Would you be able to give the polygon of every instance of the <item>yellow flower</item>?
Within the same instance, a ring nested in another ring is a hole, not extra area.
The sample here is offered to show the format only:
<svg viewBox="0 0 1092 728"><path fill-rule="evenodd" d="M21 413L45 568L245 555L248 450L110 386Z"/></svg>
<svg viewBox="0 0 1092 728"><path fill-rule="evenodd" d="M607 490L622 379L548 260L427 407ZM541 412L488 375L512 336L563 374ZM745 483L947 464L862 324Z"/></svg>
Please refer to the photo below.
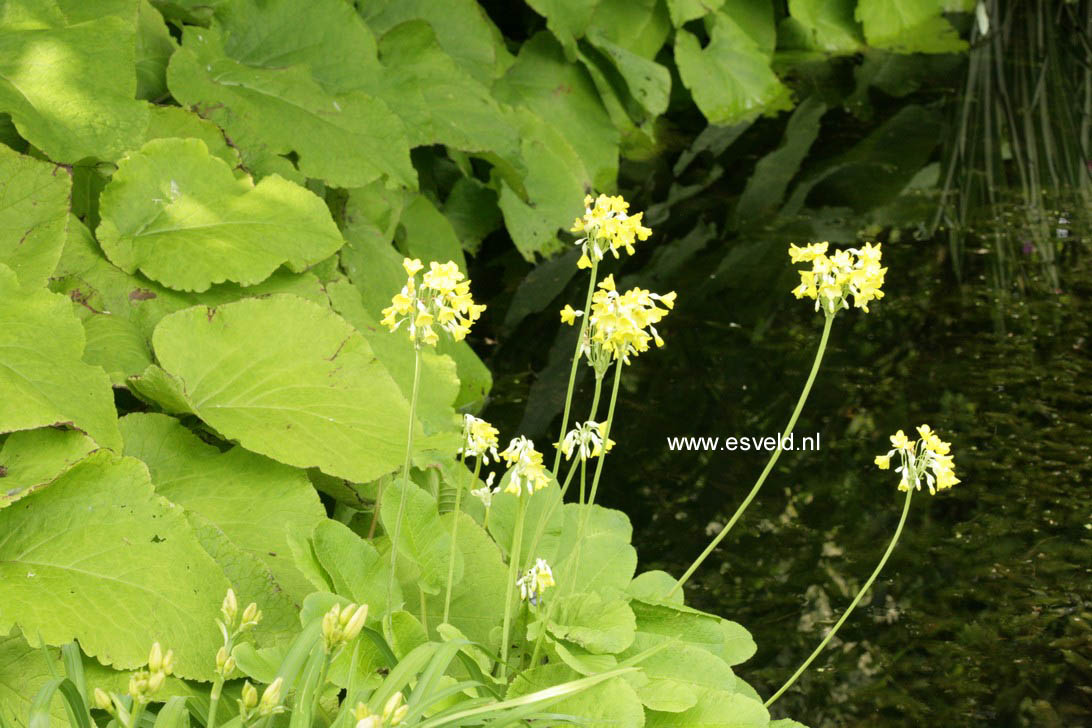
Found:
<svg viewBox="0 0 1092 728"><path fill-rule="evenodd" d="M516 582L522 600L529 601L532 605L537 605L543 591L556 585L551 569L545 559L537 558L535 564L524 573Z"/></svg>
<svg viewBox="0 0 1092 728"><path fill-rule="evenodd" d="M433 261L418 287L416 275L424 268L420 260L405 258L402 264L409 277L405 286L392 299L391 305L383 310L384 315L380 322L393 332L406 322L410 338L418 346L425 344L434 346L440 341L436 328L451 334L453 341L460 341L468 334L472 324L478 319L486 307L474 303L469 290L469 284L455 262L439 264Z"/></svg>
<svg viewBox="0 0 1092 728"><path fill-rule="evenodd" d="M649 341L660 347L665 343L655 327L674 305L676 294L672 292L664 295L656 294L644 289L634 288L619 294L612 276L608 276L599 283L593 296L589 321L590 337L584 349L593 365L602 364L604 357L596 356L595 348L601 349L612 359L629 363L630 357L649 349ZM666 308L659 308L661 302Z"/></svg>
<svg viewBox="0 0 1092 728"><path fill-rule="evenodd" d="M583 311L577 311L567 304L566 304L561 311L561 321L566 324L573 325L577 317L583 315Z"/></svg>
<svg viewBox="0 0 1092 728"><path fill-rule="evenodd" d="M563 438L560 448L567 460L572 459L575 452L581 461L597 457L603 452L609 452L615 443L608 438L604 438L605 423L598 423L591 420L578 425Z"/></svg>
<svg viewBox="0 0 1092 728"><path fill-rule="evenodd" d="M844 308L849 308L848 298L852 296L854 306L868 312L868 303L883 297L882 287L887 269L880 266L881 246L867 243L860 249L851 248L837 251L831 256L827 255L828 243L822 242L800 247L790 243L789 252L792 263L811 262L812 270L800 270L801 283L791 291L796 298L813 298L816 302L816 311L822 306L827 313L831 315Z"/></svg>
<svg viewBox="0 0 1092 728"><path fill-rule="evenodd" d="M942 441L936 433L927 425L921 425L916 429L921 439L910 441L901 429L890 438L893 449L883 455L877 456L874 462L881 469L885 470L889 468L891 457L897 453L902 464L894 471L900 474L899 490L906 491L912 488L920 490L922 479L926 482L930 494L934 494L939 490L947 489L961 482L955 475L953 459L950 455L950 443Z"/></svg>
<svg viewBox="0 0 1092 728"><path fill-rule="evenodd" d="M480 457L484 466L489 464L489 457L490 453L494 461L498 461L500 457L497 451L499 431L486 421L465 413L464 417L463 446L459 448L457 452L465 457Z"/></svg>
<svg viewBox="0 0 1092 728"><path fill-rule="evenodd" d="M575 220L571 232L583 234L574 244L581 246L582 254L578 262L578 268L588 268L602 259L607 251L611 252L616 258L620 257L618 251L624 249L630 256L635 252L634 245L636 240L645 241L652 234L651 229L642 225L643 212L632 216L628 214L629 205L621 196L600 195L595 198L588 194L585 199L585 215Z"/></svg>
<svg viewBox="0 0 1092 728"><path fill-rule="evenodd" d="M509 464L509 480L504 491L518 496L525 486L529 495L549 485L550 478L544 467L542 454L534 448L534 443L525 437L521 436L511 440L509 445L499 456Z"/></svg>

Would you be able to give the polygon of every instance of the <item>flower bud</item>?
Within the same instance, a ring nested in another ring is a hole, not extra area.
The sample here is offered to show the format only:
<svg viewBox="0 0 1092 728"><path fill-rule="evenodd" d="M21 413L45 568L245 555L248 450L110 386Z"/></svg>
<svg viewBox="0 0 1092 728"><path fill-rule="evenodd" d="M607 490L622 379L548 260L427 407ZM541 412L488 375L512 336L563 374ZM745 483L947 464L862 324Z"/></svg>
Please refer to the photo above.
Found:
<svg viewBox="0 0 1092 728"><path fill-rule="evenodd" d="M93 695L95 707L105 711L112 715L115 715L115 708L112 700L106 692L100 688L95 688Z"/></svg>
<svg viewBox="0 0 1092 728"><path fill-rule="evenodd" d="M149 694L153 694L159 691L162 687L166 678L166 674L162 672L156 672L151 674L148 680L147 691Z"/></svg>
<svg viewBox="0 0 1092 728"><path fill-rule="evenodd" d="M221 611L229 627L234 625L238 607L236 596L233 589L229 588L224 599L221 607Z"/></svg>
<svg viewBox="0 0 1092 728"><path fill-rule="evenodd" d="M249 681L245 681L241 693L241 699L242 707L246 709L253 709L258 703L258 694L256 689Z"/></svg>
<svg viewBox="0 0 1092 728"><path fill-rule="evenodd" d="M148 663L148 668L151 673L159 673L163 664L163 655L160 643L156 642L153 645L149 654Z"/></svg>
<svg viewBox="0 0 1092 728"><path fill-rule="evenodd" d="M230 656L226 646L221 646L216 655L216 668L218 672L222 672Z"/></svg>
<svg viewBox="0 0 1092 728"><path fill-rule="evenodd" d="M358 721L355 728L382 728L382 722L380 717L372 715L364 718Z"/></svg>
<svg viewBox="0 0 1092 728"><path fill-rule="evenodd" d="M262 620L262 614L256 603L252 602L245 609L242 616L242 620L241 629L246 629L256 625Z"/></svg>
<svg viewBox="0 0 1092 728"><path fill-rule="evenodd" d="M165 676L173 674L175 665L175 662L173 650L168 650L162 660L160 672L162 672Z"/></svg>
<svg viewBox="0 0 1092 728"><path fill-rule="evenodd" d="M368 605L364 604L357 608L351 615L344 629L344 637L345 641L352 641L359 635L365 623L368 613Z"/></svg>
<svg viewBox="0 0 1092 728"><path fill-rule="evenodd" d="M278 706L281 700L281 693L284 681L282 677L278 677L275 681L266 688L262 695L259 707L259 714L265 716L271 715Z"/></svg>
<svg viewBox="0 0 1092 728"><path fill-rule="evenodd" d="M237 666L237 662L234 656L229 656L224 665L223 672L224 678L231 674L235 670Z"/></svg>
<svg viewBox="0 0 1092 728"><path fill-rule="evenodd" d="M403 707L404 697L401 692L397 692L388 699L383 708L383 720L389 722L395 713L402 707Z"/></svg>
<svg viewBox="0 0 1092 728"><path fill-rule="evenodd" d="M371 713L366 704L362 702L358 702L354 709L353 714L355 720L360 721L371 716Z"/></svg>
<svg viewBox="0 0 1092 728"><path fill-rule="evenodd" d="M393 726L400 724L408 714L409 710L408 705L403 705L396 710L395 710L390 719L390 725Z"/></svg>

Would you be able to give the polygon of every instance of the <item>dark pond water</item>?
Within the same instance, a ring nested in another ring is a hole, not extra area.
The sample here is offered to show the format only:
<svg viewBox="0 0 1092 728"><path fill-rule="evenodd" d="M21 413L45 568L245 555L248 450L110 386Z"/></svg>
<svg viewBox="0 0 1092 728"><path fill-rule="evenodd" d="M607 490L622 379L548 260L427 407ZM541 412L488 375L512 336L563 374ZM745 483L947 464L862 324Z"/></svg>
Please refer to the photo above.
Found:
<svg viewBox="0 0 1092 728"><path fill-rule="evenodd" d="M1070 230L1070 252L1058 261L1059 288L1031 264L1021 294L990 282L990 253L969 254L958 283L944 242L884 239L888 294L867 316L852 310L837 318L825 362L797 428L797 436L819 433L820 450L784 453L753 507L686 588L688 603L736 619L753 632L760 650L739 672L766 696L776 690L817 644L879 560L898 520L902 502L893 473L877 471L871 458L887 450L887 435L927 422L951 443L961 485L936 497L917 496L899 546L872 591L811 670L774 707L775 716L794 716L812 726L1092 726L1092 299L1092 265L1078 251L1083 230ZM644 354L624 376L614 435L620 446L606 464L601 503L627 511L633 522L642 568L681 573L743 498L765 463L766 453L670 451L668 436L769 436L782 430L808 372L823 318L788 293L794 279L780 240L760 251L766 262L720 286L713 274L726 249L713 243L664 281L679 292L680 305L667 321L665 349ZM498 381L486 415L508 433L518 427L543 441L550 436L535 408L564 396L564 383L549 372L552 323L516 328L491 362ZM580 297L572 285L556 306Z"/></svg>

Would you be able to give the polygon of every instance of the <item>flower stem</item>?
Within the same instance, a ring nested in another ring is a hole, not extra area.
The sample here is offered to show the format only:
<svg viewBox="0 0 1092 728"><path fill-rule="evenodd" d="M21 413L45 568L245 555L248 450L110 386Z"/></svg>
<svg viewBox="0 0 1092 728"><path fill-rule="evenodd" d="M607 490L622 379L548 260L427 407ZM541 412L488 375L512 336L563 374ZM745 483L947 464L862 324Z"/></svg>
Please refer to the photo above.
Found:
<svg viewBox="0 0 1092 728"><path fill-rule="evenodd" d="M580 353L588 323L593 295L595 288L597 273L598 261L594 261L592 265L584 309L571 368L563 416L552 473L556 479L560 467L561 455L560 445L565 436L571 411L571 405L576 376L580 359Z"/></svg>
<svg viewBox="0 0 1092 728"><path fill-rule="evenodd" d="M782 440L791 434L809 394L821 364L828 340L834 315L827 314L821 338L810 373L790 419L784 431L778 439L777 446L751 490L727 523L679 579L665 597L666 600L680 590L683 586L729 532L755 497L776 463L782 451Z"/></svg>
<svg viewBox="0 0 1092 728"><path fill-rule="evenodd" d="M823 650L852 612L863 596L870 588L881 571L892 553L899 539L908 514L914 489L908 487L900 520L886 551L869 578L857 594L841 617L817 647L797 670L774 695L765 702L764 706L768 707L778 699L799 677Z"/></svg>
<svg viewBox="0 0 1092 728"><path fill-rule="evenodd" d="M218 717L218 705L221 695L224 682L224 677L218 674L210 691L210 697L206 723L206 728L216 728Z"/></svg>
<svg viewBox="0 0 1092 728"><path fill-rule="evenodd" d="M398 510L391 541L391 569L388 581L388 610L393 611L393 593L394 587L401 527L405 507L407 490L410 486L409 473L417 402L418 398L421 368L421 351L419 346L415 346L415 364L413 384L410 405L406 452L402 472L402 486ZM379 511L379 504L377 500L377 515Z"/></svg>
<svg viewBox="0 0 1092 728"><path fill-rule="evenodd" d="M463 488L457 485L451 534L451 544L449 554L449 558L443 617L443 622L448 623L450 608L456 549L456 541L458 523L461 510L461 499ZM482 463L482 457L478 456L471 482L477 482ZM465 455L463 460L465 464Z"/></svg>
<svg viewBox="0 0 1092 728"><path fill-rule="evenodd" d="M507 671L507 661L512 612L512 599L519 565L523 531L526 512L526 500L524 492L521 486L511 548L509 554L509 566L502 634L500 669L500 679L505 680Z"/></svg>
<svg viewBox="0 0 1092 728"><path fill-rule="evenodd" d="M623 360L619 359L616 364L615 375L606 421L601 431L603 442L602 450L597 460L595 473L593 478L588 501L589 506L594 504L601 473L607 452L607 447L618 395L623 364ZM581 539L584 534L581 530Z"/></svg>

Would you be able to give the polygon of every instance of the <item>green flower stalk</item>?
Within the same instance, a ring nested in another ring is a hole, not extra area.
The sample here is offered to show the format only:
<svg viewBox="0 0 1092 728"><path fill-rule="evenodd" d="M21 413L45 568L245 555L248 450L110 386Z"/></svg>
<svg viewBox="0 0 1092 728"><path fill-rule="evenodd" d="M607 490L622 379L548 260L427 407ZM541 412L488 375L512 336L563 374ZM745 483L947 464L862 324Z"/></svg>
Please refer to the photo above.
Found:
<svg viewBox="0 0 1092 728"><path fill-rule="evenodd" d="M824 309L825 321L819 345L807 380L788 423L783 432L783 438L791 434L810 392L822 362L834 317L840 310L849 308L849 298L853 296L854 306L868 313L868 303L883 297L882 287L887 269L881 267L881 246L867 243L860 249L844 249L827 256L828 242L821 242L800 247L790 244L789 252L792 263L811 262L812 270L800 270L801 282L792 292L798 298L811 298L816 301L815 310ZM664 598L670 597L680 590L694 573L727 535L756 496L782 453L782 439L779 437L777 446L751 490L726 524L680 578Z"/></svg>
<svg viewBox="0 0 1092 728"><path fill-rule="evenodd" d="M902 475L898 488L906 493L902 514L889 545L871 575L858 592L846 610L816 648L795 672L765 704L767 708L786 692L829 643L873 584L891 555L899 539L908 515L913 494L921 488L921 479L925 478L931 494L951 487L961 481L955 477L954 466L950 454L950 444L942 441L926 424L917 429L922 438L915 442L907 439L901 429L891 439L893 449L887 455L877 456L876 463L881 470L888 470L891 454L899 451L904 464L895 470Z"/></svg>

